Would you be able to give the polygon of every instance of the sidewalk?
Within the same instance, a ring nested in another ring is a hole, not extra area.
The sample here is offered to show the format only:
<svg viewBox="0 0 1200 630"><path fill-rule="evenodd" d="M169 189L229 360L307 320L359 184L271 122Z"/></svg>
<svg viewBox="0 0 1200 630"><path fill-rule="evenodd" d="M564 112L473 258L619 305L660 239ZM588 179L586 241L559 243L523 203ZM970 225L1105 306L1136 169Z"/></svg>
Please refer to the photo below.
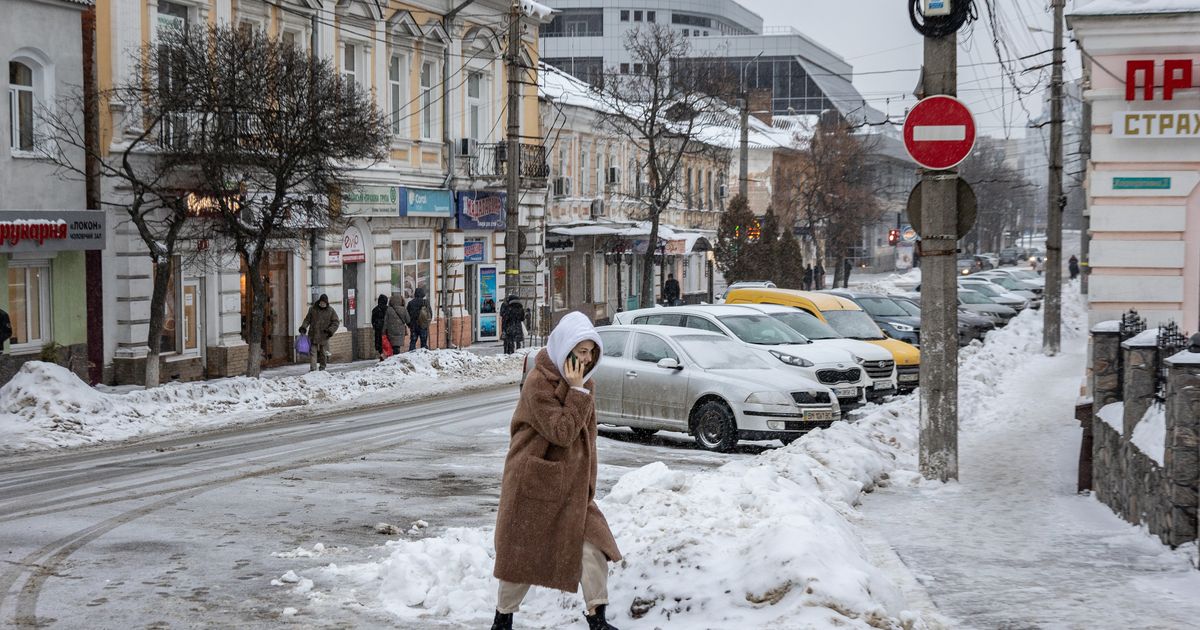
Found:
<svg viewBox="0 0 1200 630"><path fill-rule="evenodd" d="M1171 551L1142 530L1125 523L1093 498L1074 493L1080 429L1072 414L1084 359L1082 344L1064 344L1065 354L1052 358L1034 356L1004 383L1006 390L981 417L963 418L960 433L960 483L887 488L868 496L864 502L865 527L889 542L955 628L1185 628L1200 624L1200 572L1189 565L1189 551Z"/></svg>

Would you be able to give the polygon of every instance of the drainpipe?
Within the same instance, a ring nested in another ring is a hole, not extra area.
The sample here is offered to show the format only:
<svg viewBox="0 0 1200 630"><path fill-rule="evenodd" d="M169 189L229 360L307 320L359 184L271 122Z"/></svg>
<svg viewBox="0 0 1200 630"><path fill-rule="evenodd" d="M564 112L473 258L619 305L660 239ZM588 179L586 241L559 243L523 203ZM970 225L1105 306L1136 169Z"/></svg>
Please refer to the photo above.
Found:
<svg viewBox="0 0 1200 630"><path fill-rule="evenodd" d="M307 304L314 304L319 294L319 289L318 230L314 227L310 233L310 298ZM314 64L317 58L319 41L318 28L319 24L317 13L315 10L310 17L310 58Z"/></svg>

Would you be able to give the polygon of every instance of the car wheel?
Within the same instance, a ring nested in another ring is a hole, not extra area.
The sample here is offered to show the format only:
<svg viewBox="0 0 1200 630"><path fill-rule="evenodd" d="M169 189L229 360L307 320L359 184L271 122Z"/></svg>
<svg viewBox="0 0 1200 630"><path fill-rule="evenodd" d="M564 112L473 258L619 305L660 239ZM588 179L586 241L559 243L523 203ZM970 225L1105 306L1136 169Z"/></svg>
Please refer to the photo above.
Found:
<svg viewBox="0 0 1200 630"><path fill-rule="evenodd" d="M698 446L706 450L721 452L728 452L736 446L738 439L736 423L732 412L725 403L718 401L709 401L699 406L693 413L693 427L694 437Z"/></svg>
<svg viewBox="0 0 1200 630"><path fill-rule="evenodd" d="M779 438L779 441L785 446L787 446L799 439L800 435L791 436L783 437Z"/></svg>
<svg viewBox="0 0 1200 630"><path fill-rule="evenodd" d="M657 433L658 431L654 429L640 428L634 427L630 429L637 438L644 440L648 439Z"/></svg>

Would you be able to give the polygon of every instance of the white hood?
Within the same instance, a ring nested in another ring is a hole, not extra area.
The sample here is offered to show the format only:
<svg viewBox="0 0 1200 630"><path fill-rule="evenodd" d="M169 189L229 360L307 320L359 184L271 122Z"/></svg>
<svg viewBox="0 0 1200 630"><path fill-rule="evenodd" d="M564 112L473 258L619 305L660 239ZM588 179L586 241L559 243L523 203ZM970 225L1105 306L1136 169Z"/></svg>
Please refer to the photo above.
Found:
<svg viewBox="0 0 1200 630"><path fill-rule="evenodd" d="M597 361L584 378L585 383L594 374L596 366L603 353L602 341L589 318L581 312L575 311L564 316L550 334L547 344L547 353L562 377L564 361L578 343L587 340L593 341L597 347Z"/></svg>
<svg viewBox="0 0 1200 630"><path fill-rule="evenodd" d="M829 339L815 340L814 343L827 345L840 348L867 361L893 360L893 356L888 350L870 343L858 340L843 338L833 338Z"/></svg>

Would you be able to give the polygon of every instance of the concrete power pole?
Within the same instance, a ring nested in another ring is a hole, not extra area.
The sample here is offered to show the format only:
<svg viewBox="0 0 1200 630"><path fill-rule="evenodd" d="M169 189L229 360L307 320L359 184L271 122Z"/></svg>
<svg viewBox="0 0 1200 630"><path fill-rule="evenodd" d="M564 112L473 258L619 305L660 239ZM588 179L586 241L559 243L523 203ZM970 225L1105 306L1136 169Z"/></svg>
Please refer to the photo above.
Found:
<svg viewBox="0 0 1200 630"><path fill-rule="evenodd" d="M1053 31L1054 35L1051 92L1051 121L1047 218L1044 313L1043 352L1052 356L1060 352L1061 340L1062 253L1062 221L1065 199L1062 193L1063 155L1062 125L1063 121L1063 29L1065 0L1052 0L1054 19Z"/></svg>
<svg viewBox="0 0 1200 630"><path fill-rule="evenodd" d="M513 0L510 9L506 61L507 83L507 132L506 151L507 183L505 249L505 292L517 290L520 266L519 237L519 211L521 170L519 105L521 81L520 75L521 19L522 12L519 0Z"/></svg>
<svg viewBox="0 0 1200 630"><path fill-rule="evenodd" d="M958 173L956 169L934 171L923 170L921 182L921 215L922 219L921 268L922 337L920 371L920 409L919 468L924 478L945 481L958 479L958 409L957 278L956 267L958 211L957 204ZM942 37L925 37L922 88L925 97L942 94L955 97L957 89L957 38L954 32Z"/></svg>
<svg viewBox="0 0 1200 630"><path fill-rule="evenodd" d="M740 143L739 166L739 194L748 201L748 134L750 106L749 99L749 92L746 86L746 81L745 77L748 67L756 62L764 54L760 52L744 64L741 70L739 86L740 92Z"/></svg>

